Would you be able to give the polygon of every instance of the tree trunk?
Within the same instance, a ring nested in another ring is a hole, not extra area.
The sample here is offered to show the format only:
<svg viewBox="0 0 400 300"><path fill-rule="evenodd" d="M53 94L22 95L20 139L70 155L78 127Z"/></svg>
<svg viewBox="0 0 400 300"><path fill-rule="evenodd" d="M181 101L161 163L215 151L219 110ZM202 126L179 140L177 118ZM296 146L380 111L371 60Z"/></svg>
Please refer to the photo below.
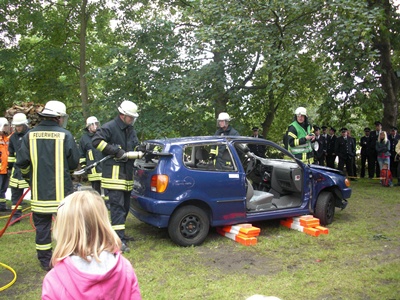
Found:
<svg viewBox="0 0 400 300"><path fill-rule="evenodd" d="M380 81L385 94L385 96L382 101L384 107L382 125L383 129L388 131L391 126L397 126L398 107L399 79L396 78L391 59L391 53L392 49L389 30L392 22L391 11L392 8L389 0L379 0L374 3L382 8L384 13L384 17L383 24L379 25L378 34L374 42L374 46L380 51L380 60L381 74Z"/></svg>
<svg viewBox="0 0 400 300"><path fill-rule="evenodd" d="M90 113L89 108L88 94L87 81L85 76L86 74L86 34L88 18L87 12L86 7L87 9L87 0L83 0L81 6L81 17L80 40L80 65L79 70L80 86L81 94L82 110L84 119L88 118Z"/></svg>

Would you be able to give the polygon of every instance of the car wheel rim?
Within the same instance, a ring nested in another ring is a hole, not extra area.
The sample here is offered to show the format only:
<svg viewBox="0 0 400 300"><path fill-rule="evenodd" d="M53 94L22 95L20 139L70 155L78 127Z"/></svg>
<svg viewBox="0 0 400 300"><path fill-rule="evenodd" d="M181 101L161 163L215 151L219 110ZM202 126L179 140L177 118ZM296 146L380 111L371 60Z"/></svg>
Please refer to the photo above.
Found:
<svg viewBox="0 0 400 300"><path fill-rule="evenodd" d="M191 215L190 215L183 218L180 225L180 231L183 237L188 238L193 238L197 236L201 228L201 222L198 217Z"/></svg>

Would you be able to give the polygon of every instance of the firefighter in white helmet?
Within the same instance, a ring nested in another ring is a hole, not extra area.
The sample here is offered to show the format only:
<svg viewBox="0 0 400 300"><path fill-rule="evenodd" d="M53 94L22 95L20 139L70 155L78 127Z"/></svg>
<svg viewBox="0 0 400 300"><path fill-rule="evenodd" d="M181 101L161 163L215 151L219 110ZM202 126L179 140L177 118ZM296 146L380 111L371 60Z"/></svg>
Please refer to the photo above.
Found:
<svg viewBox="0 0 400 300"><path fill-rule="evenodd" d="M312 141L313 143L315 139L315 136L312 132L312 127L308 120L307 112L306 108L302 107L298 107L294 113L294 118L293 122L289 125L288 130L287 138L288 148L292 153L296 157L306 163L312 164L314 162Z"/></svg>
<svg viewBox="0 0 400 300"><path fill-rule="evenodd" d="M8 156L9 136L10 131L9 124L8 120L4 117L0 117L0 211L4 212L9 210L6 206L6 192L8 188L9 182Z"/></svg>
<svg viewBox="0 0 400 300"><path fill-rule="evenodd" d="M25 188L29 188L29 185L23 177L20 169L15 163L19 154L18 148L19 150L22 140L23 136L29 131L27 116L23 113L16 113L13 117L12 121L12 125L14 128L14 132L11 136L9 142L9 155L8 159L9 167L12 170L10 178L11 195L12 209L15 208L18 201L23 194ZM19 205L12 218L10 224L13 225L18 222L19 222L22 215L22 207L23 206Z"/></svg>
<svg viewBox="0 0 400 300"><path fill-rule="evenodd" d="M47 102L42 112L38 114L44 118L38 125L27 133L23 138L19 151L16 164L21 170L22 174L30 183L32 199L31 204L33 219L36 229L36 245L37 255L43 269L49 271L52 252L51 226L53 214L57 212L58 205L66 196L74 192L73 185L70 173L78 167L79 161L79 151L74 138L70 132L64 128L68 116L66 112L66 107L64 103L56 100L52 100Z"/></svg>
<svg viewBox="0 0 400 300"><path fill-rule="evenodd" d="M82 136L79 143L80 157L80 163L81 167L85 167L86 165L90 165L102 159L103 157L102 153L94 147L92 143L92 139L98 128L100 128L100 123L95 116L89 116L86 121L86 125ZM102 168L102 164L99 164L92 168L87 171L88 179L91 184L93 189L96 190L101 196L101 184Z"/></svg>
<svg viewBox="0 0 400 300"><path fill-rule="evenodd" d="M217 121L217 126L218 128L214 135L217 136L238 136L240 135L237 130L234 129L230 124L231 118L228 113L224 112L220 112L218 116ZM229 153L226 153L227 150L225 146L221 145L210 150L210 155L211 153L212 158L215 158L214 164L217 169L229 168L231 165L231 161Z"/></svg>
<svg viewBox="0 0 400 300"><path fill-rule="evenodd" d="M136 132L133 126L139 115L137 111L137 105L130 101L124 100L118 108L119 114L112 120L104 124L96 132L92 139L93 146L105 155L115 155L115 159L110 159L103 162L101 184L103 188L107 190L110 209L112 227L122 241L121 252L130 252L127 242L133 239L125 234L125 222L129 211L130 201L130 195L133 188L133 160L127 160L128 152L133 151L139 143Z"/></svg>

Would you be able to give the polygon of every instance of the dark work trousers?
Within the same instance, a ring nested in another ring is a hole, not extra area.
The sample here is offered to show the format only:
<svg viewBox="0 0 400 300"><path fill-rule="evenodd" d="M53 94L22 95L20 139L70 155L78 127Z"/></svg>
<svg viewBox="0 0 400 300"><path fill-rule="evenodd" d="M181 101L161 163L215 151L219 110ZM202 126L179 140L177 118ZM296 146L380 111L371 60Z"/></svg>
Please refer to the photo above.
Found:
<svg viewBox="0 0 400 300"><path fill-rule="evenodd" d="M47 267L50 265L51 255L52 257L51 232L52 218L52 214L41 214L33 212L32 214L35 227L36 227L36 244L37 256L40 262L43 267Z"/></svg>
<svg viewBox="0 0 400 300"><path fill-rule="evenodd" d="M91 185L93 189L101 195L101 181L99 180L95 181L91 181Z"/></svg>
<svg viewBox="0 0 400 300"><path fill-rule="evenodd" d="M335 163L336 155L328 154L326 158L327 164L327 166L331 168L335 168Z"/></svg>
<svg viewBox="0 0 400 300"><path fill-rule="evenodd" d="M125 222L129 211L130 201L130 196L131 192L127 191L113 190L109 189L108 194L109 200L108 200L110 207L111 223L112 227L115 231L123 243L126 243L125 234Z"/></svg>
<svg viewBox="0 0 400 300"><path fill-rule="evenodd" d="M0 174L0 209L6 209L6 193L9 183L9 178L8 174Z"/></svg>
<svg viewBox="0 0 400 300"><path fill-rule="evenodd" d="M339 157L338 167L338 171L339 170L343 171L344 170L344 166L346 165L347 175L351 177L354 177L353 165L354 161L353 163L354 158L349 156L345 157L347 158L343 158Z"/></svg>
<svg viewBox="0 0 400 300"><path fill-rule="evenodd" d="M400 185L400 162L398 162L397 167L397 184Z"/></svg>
<svg viewBox="0 0 400 300"><path fill-rule="evenodd" d="M368 166L370 162L369 161L368 156L364 154L365 155L361 155L361 172L360 177L363 178L365 177L366 165L367 160L368 162Z"/></svg>
<svg viewBox="0 0 400 300"><path fill-rule="evenodd" d="M22 196L24 192L24 189L19 188L11 187L11 193L12 209L14 209L17 203ZM22 216L22 205L20 204L15 212L14 216L13 214L13 220Z"/></svg>
<svg viewBox="0 0 400 300"><path fill-rule="evenodd" d="M369 178L374 178L374 176L376 172L376 165L378 164L377 161L377 157L375 153L373 154L369 154L368 157L368 172ZM376 177L380 177L380 173L379 175ZM379 169L379 164L378 167Z"/></svg>
<svg viewBox="0 0 400 300"><path fill-rule="evenodd" d="M390 168L393 178L397 178L399 177L397 172L398 162L394 160L394 156L391 156L390 159Z"/></svg>

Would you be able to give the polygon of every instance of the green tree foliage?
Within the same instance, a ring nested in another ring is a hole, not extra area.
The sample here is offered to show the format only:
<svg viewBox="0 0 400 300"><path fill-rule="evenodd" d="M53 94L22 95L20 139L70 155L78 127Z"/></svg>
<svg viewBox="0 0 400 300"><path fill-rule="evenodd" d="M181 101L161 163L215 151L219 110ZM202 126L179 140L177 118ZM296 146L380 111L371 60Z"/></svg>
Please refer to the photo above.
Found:
<svg viewBox="0 0 400 300"><path fill-rule="evenodd" d="M65 101L71 114L72 128L76 132L87 115L95 114L104 122L115 116L117 106L124 98L138 103L140 117L135 125L141 138L214 134L218 112L227 111L234 119L232 124L242 135L248 135L252 126L262 126L264 136L279 142L283 133L293 117L293 110L299 105L308 107L310 118L314 124L340 127L355 123L353 131L380 119L386 122L385 126L397 124L398 82L394 72L399 69L399 15L389 0L369 1L334 0L230 1L194 0L166 1L108 1L104 0L40 1L9 0L0 3L1 56L0 65L0 96L6 105L27 100L43 103L53 98Z"/></svg>

